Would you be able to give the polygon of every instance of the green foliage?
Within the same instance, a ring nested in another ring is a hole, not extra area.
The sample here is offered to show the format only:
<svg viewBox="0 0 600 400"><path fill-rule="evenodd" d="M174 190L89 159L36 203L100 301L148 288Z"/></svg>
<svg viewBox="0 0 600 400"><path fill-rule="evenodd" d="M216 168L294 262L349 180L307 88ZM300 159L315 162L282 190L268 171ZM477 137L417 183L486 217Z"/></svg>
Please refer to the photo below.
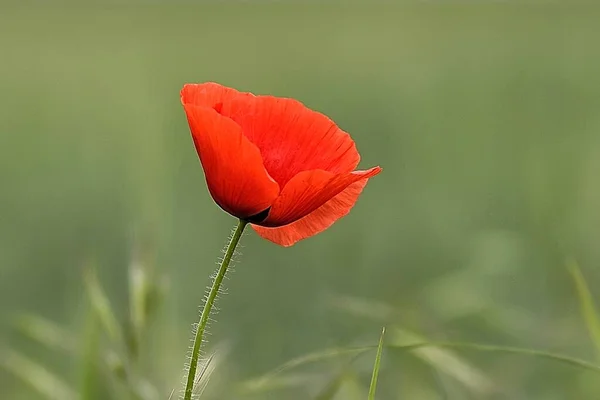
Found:
<svg viewBox="0 0 600 400"><path fill-rule="evenodd" d="M578 265L575 261L570 261L568 264L568 269L571 274L575 284L580 303L581 314L584 319L585 323L591 339L598 352L600 352L600 317L597 310L591 293L583 275Z"/></svg>
<svg viewBox="0 0 600 400"><path fill-rule="evenodd" d="M138 369L139 355L135 350L139 344L131 345L132 341L126 343L123 328L119 322L107 296L100 284L94 271L88 268L85 272L84 281L90 309L85 325L79 337L55 323L39 316L31 315L22 315L17 319L16 328L27 338L42 345L60 356L68 358L78 363L79 391L72 388L59 377L35 361L30 360L16 351L9 350L2 360L4 368L19 377L47 399L66 400L79 398L85 400L104 399L104 390L102 386L107 378L110 385L110 398L140 400L154 400L160 398L156 388L145 378L141 376ZM156 308L140 307L141 316L131 313L129 323L139 329L136 337L140 340L149 332L147 322ZM136 294L131 296L140 306L155 300L156 292L147 290L141 291L139 279L131 279L129 290ZM147 268L142 265L136 265L138 277L147 277ZM155 285L155 282L146 281L146 285ZM107 344L102 340L103 336L107 338Z"/></svg>
<svg viewBox="0 0 600 400"><path fill-rule="evenodd" d="M46 399L51 400L75 400L77 397L75 390L71 387L59 377L38 363L17 352L8 350L3 353L0 357L1 366L15 375L24 381L33 388Z"/></svg>
<svg viewBox="0 0 600 400"><path fill-rule="evenodd" d="M112 309L109 301L98 281L94 271L90 269L85 274L86 291L88 294L90 303L92 307L92 311L97 317L109 338L113 343L122 344L124 339L124 335Z"/></svg>

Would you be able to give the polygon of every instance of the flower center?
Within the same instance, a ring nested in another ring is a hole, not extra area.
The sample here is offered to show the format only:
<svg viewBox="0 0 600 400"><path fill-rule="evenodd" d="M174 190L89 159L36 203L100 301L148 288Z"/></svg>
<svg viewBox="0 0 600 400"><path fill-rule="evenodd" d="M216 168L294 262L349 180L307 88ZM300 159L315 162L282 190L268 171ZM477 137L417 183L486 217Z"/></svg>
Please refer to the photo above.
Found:
<svg viewBox="0 0 600 400"><path fill-rule="evenodd" d="M263 221L267 218L270 211L271 207L268 208L262 211L247 218L246 219L247 222L258 224Z"/></svg>

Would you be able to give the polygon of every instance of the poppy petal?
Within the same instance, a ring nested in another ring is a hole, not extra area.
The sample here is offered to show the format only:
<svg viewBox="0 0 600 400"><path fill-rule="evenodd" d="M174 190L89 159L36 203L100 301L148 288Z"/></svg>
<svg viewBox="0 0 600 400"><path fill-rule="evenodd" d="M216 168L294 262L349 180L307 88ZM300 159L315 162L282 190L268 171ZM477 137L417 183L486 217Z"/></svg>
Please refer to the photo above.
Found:
<svg viewBox="0 0 600 400"><path fill-rule="evenodd" d="M315 235L330 227L334 222L348 214L356 202L369 179L365 178L353 183L340 193L318 208L306 216L288 225L274 228L252 225L253 229L262 237L277 244L287 247L292 245L299 241Z"/></svg>
<svg viewBox="0 0 600 400"><path fill-rule="evenodd" d="M203 107L214 108L218 113L222 103L241 95L243 97L248 95L253 96L248 93L240 92L234 89L212 82L205 82L207 83L195 84L185 84L180 93L181 100L182 104L189 104Z"/></svg>
<svg viewBox="0 0 600 400"><path fill-rule="evenodd" d="M335 174L348 173L354 170L359 162L360 158L354 142L351 137L326 116L310 109L297 100L270 96L236 96L224 101L221 113L237 122L242 128L243 133L260 149L265 167L271 176L283 187L300 172L312 170L322 170Z"/></svg>
<svg viewBox="0 0 600 400"><path fill-rule="evenodd" d="M205 173L208 188L215 202L227 212L239 218L247 218L268 209L277 197L280 191L279 185L270 177L263 165L259 149L243 135L240 126L233 121L219 114L214 109L188 104L183 104L187 116L194 143Z"/></svg>
<svg viewBox="0 0 600 400"><path fill-rule="evenodd" d="M283 189L272 205L267 218L260 224L269 227L283 226L296 221L309 214L320 207L355 182L372 177L380 172L381 168L375 167L365 171L355 171L348 173L336 175L330 172L321 170L304 171L293 177Z"/></svg>

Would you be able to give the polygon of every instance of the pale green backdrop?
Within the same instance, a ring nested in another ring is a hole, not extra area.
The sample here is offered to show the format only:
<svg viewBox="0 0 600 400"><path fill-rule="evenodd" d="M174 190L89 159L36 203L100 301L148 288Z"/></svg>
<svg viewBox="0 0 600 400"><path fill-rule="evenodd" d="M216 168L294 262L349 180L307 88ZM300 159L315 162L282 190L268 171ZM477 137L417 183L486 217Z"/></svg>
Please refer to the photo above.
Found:
<svg viewBox="0 0 600 400"><path fill-rule="evenodd" d="M227 349L204 394L213 399L311 399L346 362L337 358L298 368L285 387L243 397L236 385L297 356L328 347L376 343L383 324L435 340L468 341L543 349L596 361L596 351L586 329L566 260L577 259L594 296L600 296L600 11L595 5L512 3L502 3L330 4L283 2L217 2L201 4L51 5L1 6L0 19L0 354L9 349L40 363L77 390L81 380L81 358L34 343L14 326L21 312L44 316L84 339L88 308L83 283L84 269L93 264L120 320L127 318L127 271L133 245L142 243L144 262L167 280L167 290L142 347L142 370L166 398L180 380L193 322L218 256L235 221L212 204L179 101L179 90L185 82L216 81L242 90L293 97L330 116L354 137L362 156L361 168L381 165L385 172L372 179L352 213L324 233L285 250L248 233L211 332L210 343ZM600 399L600 377L553 361L513 355L462 351L423 354L389 350L384 354L378 399ZM366 399L373 353L357 359L338 399ZM0 399L44 399L8 369L0 370ZM117 398L99 390L97 399Z"/></svg>

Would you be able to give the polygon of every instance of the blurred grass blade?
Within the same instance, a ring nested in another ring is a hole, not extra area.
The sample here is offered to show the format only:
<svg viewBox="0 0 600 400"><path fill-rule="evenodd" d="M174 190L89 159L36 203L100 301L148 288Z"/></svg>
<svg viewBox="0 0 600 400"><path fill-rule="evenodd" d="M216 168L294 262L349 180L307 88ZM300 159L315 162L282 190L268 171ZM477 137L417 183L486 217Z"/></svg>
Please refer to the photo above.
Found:
<svg viewBox="0 0 600 400"><path fill-rule="evenodd" d="M440 372L433 366L430 366L432 373L433 378L435 382L435 385L438 390L440 400L446 400L450 399L448 391L444 382L444 378Z"/></svg>
<svg viewBox="0 0 600 400"><path fill-rule="evenodd" d="M71 353L75 352L77 348L77 340L70 332L54 322L40 316L24 314L17 317L15 324L18 331L27 337L53 350Z"/></svg>
<svg viewBox="0 0 600 400"><path fill-rule="evenodd" d="M346 378L346 373L347 372L343 371L337 374L331 379L327 383L324 387L314 398L314 400L333 400L340 389L343 383Z"/></svg>
<svg viewBox="0 0 600 400"><path fill-rule="evenodd" d="M99 341L100 337L99 332L99 321L96 312L87 313L87 317L83 342L81 365L80 400L95 400L99 398L99 352L100 354Z"/></svg>
<svg viewBox="0 0 600 400"><path fill-rule="evenodd" d="M600 353L600 322L599 315L596 309L593 298L588 286L579 266L576 261L572 260L567 262L567 267L574 281L579 299L580 307L582 316L586 324L589 335L597 351Z"/></svg>
<svg viewBox="0 0 600 400"><path fill-rule="evenodd" d="M451 377L479 396L485 396L490 394L495 390L494 385L491 380L480 370L453 352L447 349L432 346L421 348L417 348L410 351L414 355L437 370ZM400 346L418 343L424 343L429 342L426 338L403 329L396 328L393 332L393 343Z"/></svg>
<svg viewBox="0 0 600 400"><path fill-rule="evenodd" d="M129 322L127 328L127 346L132 358L137 359L141 340L144 336L144 332L148 327L149 322L154 315L164 295L166 288L166 282L162 279L157 279L149 268L148 255L139 244L133 247L132 256L129 265Z"/></svg>
<svg viewBox="0 0 600 400"><path fill-rule="evenodd" d="M280 389L284 389L306 385L308 383L312 383L321 376L318 374L296 373L282 374L284 373L272 376L268 379L260 378L248 380L239 384L237 391L239 395L245 395L256 394Z"/></svg>
<svg viewBox="0 0 600 400"><path fill-rule="evenodd" d="M417 357L434 368L452 377L471 390L481 396L492 392L494 386L491 380L481 371L467 362L457 355L445 349L430 347L428 348L422 348L412 351ZM390 320L393 316L399 314L389 305L381 302L348 296L338 297L339 300L332 304L337 308L356 316L366 317L370 319L381 320ZM428 342L427 338L421 337L415 333L406 330L394 329L392 342L397 345ZM379 310L373 314L369 312L370 309Z"/></svg>
<svg viewBox="0 0 600 400"><path fill-rule="evenodd" d="M396 332L402 332L403 338L399 344L384 346L399 349L408 350L420 348L428 352L421 352L420 356L434 367L475 389L487 393L494 388L491 382L484 374L467 363L456 355L440 350L452 348L459 350L469 350L515 354L531 357L547 359L598 373L600 372L600 366L594 364L587 361L563 355L532 349L485 345L469 343L430 342L425 338L419 337L405 330ZM384 303L345 296L332 304L337 308L354 315L379 320L388 319L394 315L393 308ZM588 314L593 327L593 331L598 333L600 339L600 323L594 310L590 295L584 280L580 279L584 289L583 293L588 293L583 297L588 299L587 304ZM368 313L369 308L373 308L380 312Z"/></svg>
<svg viewBox="0 0 600 400"><path fill-rule="evenodd" d="M141 379L135 383L131 384L133 388L131 388L137 399L144 400L157 400L161 399L161 397L155 386L150 382L144 379Z"/></svg>
<svg viewBox="0 0 600 400"><path fill-rule="evenodd" d="M595 373L600 374L600 366L584 360L564 355L539 350L506 346L498 346L464 342L428 342L425 341L407 344L391 344L383 345L383 348L400 351L412 351L427 348L466 350L482 352L492 352L525 356L549 360ZM376 348L376 346L363 346L365 347L341 348L332 348L308 354L291 360L257 378L246 381L241 386L247 391L253 392L270 388L279 387L283 379L276 376L288 370L309 364L349 355L357 356ZM286 376L286 380L295 379L290 376Z"/></svg>
<svg viewBox="0 0 600 400"><path fill-rule="evenodd" d="M196 373L194 385L194 395L197 398L201 397L208 385L211 377L216 369L226 358L230 347L226 344L218 344L215 350L205 359L200 361Z"/></svg>
<svg viewBox="0 0 600 400"><path fill-rule="evenodd" d="M145 325L146 321L146 315L145 311L146 307L146 297L148 286L148 279L147 274L137 254L134 255L129 265L129 293L130 297L129 301L131 324L134 329L136 336L139 336Z"/></svg>
<svg viewBox="0 0 600 400"><path fill-rule="evenodd" d="M215 360L215 354L213 353L199 367L196 373L194 387L194 395L199 398L204 392L209 382L211 376L215 369L215 363L212 361Z"/></svg>
<svg viewBox="0 0 600 400"><path fill-rule="evenodd" d="M344 386L346 386L346 392L350 392L353 394L346 393L341 398L348 400L348 397L355 399L364 399L366 396L357 395L358 390L353 387L356 380L356 373L351 368L351 364L354 358L351 358L345 366L338 373L333 375L313 400L333 400L337 394L341 392Z"/></svg>
<svg viewBox="0 0 600 400"><path fill-rule="evenodd" d="M103 356L104 365L107 367L107 371L115 380L113 381L119 384L118 389L123 393L116 398L132 398L136 400L159 400L159 395L156 388L148 381L133 374L119 354L113 351L108 351Z"/></svg>
<svg viewBox="0 0 600 400"><path fill-rule="evenodd" d="M10 350L1 356L0 364L7 370L21 379L46 398L52 400L75 400L77 397L75 391L59 378L44 367L15 351Z"/></svg>
<svg viewBox="0 0 600 400"><path fill-rule="evenodd" d="M287 370L308 364L319 362L334 358L345 356L355 356L372 349L374 347L368 346L370 347L346 348L332 348L307 354L290 360L257 378L247 381L242 385L255 391L263 387L267 387L272 386L271 380L273 380L277 374L278 375Z"/></svg>
<svg viewBox="0 0 600 400"><path fill-rule="evenodd" d="M98 281L96 274L92 269L87 269L85 276L86 289L93 309L97 315L101 324L111 340L116 343L123 343L123 333L119 324L113 312L108 299Z"/></svg>
<svg viewBox="0 0 600 400"><path fill-rule="evenodd" d="M133 358L137 358L140 341L146 326L147 312L147 305L149 286L148 276L143 264L139 253L139 249L134 248L133 255L129 265L129 309L130 319L127 340L127 346L129 351Z"/></svg>
<svg viewBox="0 0 600 400"><path fill-rule="evenodd" d="M375 398L376 389L378 378L380 366L382 355L383 347L385 332L385 326L382 330L379 341L375 360L369 391L368 400L374 400Z"/></svg>
<svg viewBox="0 0 600 400"><path fill-rule="evenodd" d="M318 351L294 358L266 373L256 378L245 381L241 385L241 393L254 393L267 391L287 387L300 385L315 379L315 377L304 374L292 374L282 375L285 371L306 365L325 361L341 357L348 357L347 363L350 364L359 356L364 353L375 349L375 346L365 346L363 347L333 348Z"/></svg>
<svg viewBox="0 0 600 400"><path fill-rule="evenodd" d="M341 395L340 398L346 400L363 400L368 394L367 390L359 378L359 376L355 372L349 371L346 376L342 387L340 390Z"/></svg>
<svg viewBox="0 0 600 400"><path fill-rule="evenodd" d="M405 351L415 350L415 349L432 347L437 348L451 348L459 350L471 350L481 352L490 352L519 355L549 360L553 361L599 374L600 374L600 366L585 360L560 354L553 353L541 350L523 348L515 347L490 345L466 342L422 342L405 345L386 345L387 348Z"/></svg>
<svg viewBox="0 0 600 400"><path fill-rule="evenodd" d="M122 357L113 350L107 350L102 356L103 362L111 376L122 382L127 382L129 372Z"/></svg>

